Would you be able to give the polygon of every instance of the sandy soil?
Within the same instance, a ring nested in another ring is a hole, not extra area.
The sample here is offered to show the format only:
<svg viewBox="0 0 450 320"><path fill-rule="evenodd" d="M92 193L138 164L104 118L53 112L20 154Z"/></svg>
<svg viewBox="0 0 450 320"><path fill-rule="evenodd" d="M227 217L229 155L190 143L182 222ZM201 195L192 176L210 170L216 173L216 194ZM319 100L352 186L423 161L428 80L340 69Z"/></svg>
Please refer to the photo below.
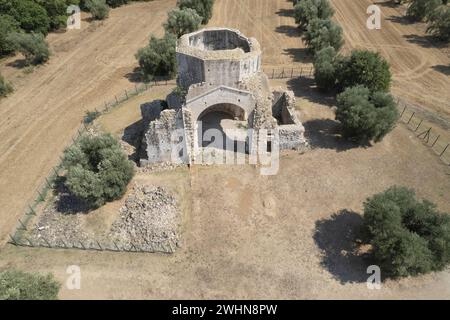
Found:
<svg viewBox="0 0 450 320"><path fill-rule="evenodd" d="M2 62L1 71L16 87L16 92L6 99L0 100L0 170L1 174L0 187L0 240L5 241L29 202L35 195L35 190L58 160L58 156L71 139L86 110L92 110L113 99L114 95L134 86L130 81L134 69L137 65L134 55L138 49L146 44L151 33L162 35L162 22L166 20L168 10L176 4L175 0L166 0L143 3L134 3L118 9L111 10L110 17L103 22L90 23L83 21L82 30L67 32L63 34L50 34L48 38L53 55L48 64L38 68L31 74L25 74L13 66L18 58L11 58Z"/></svg>
<svg viewBox="0 0 450 320"><path fill-rule="evenodd" d="M11 267L32 271L53 272L63 284L67 277L66 268L70 265L80 265L82 272L82 289L73 291L63 287L59 297L67 299L90 298L310 298L450 298L450 275L448 271L417 278L385 282L381 290L369 291L365 285L367 261L354 254L352 227L361 224L360 212L365 198L396 183L415 188L420 196L436 202L441 210L450 211L448 168L403 126L399 126L382 142L371 148L357 148L339 139L332 111L333 99L316 93L308 80L271 83L285 85L295 91L308 136L314 149L302 155L291 153L281 159L279 174L268 177L260 176L258 169L250 166L210 167L194 167L189 171L182 169L175 174L158 173L138 178L179 191L184 215L183 248L171 256L155 254L109 253L19 248L7 245L0 249L0 269ZM51 62L28 75L14 78L17 70L11 67L2 67L18 87L16 93L0 103L0 138L0 169L2 177L0 184L0 234L4 240L12 229L35 188L51 168L87 109L96 107L131 84L124 76L132 71L135 64L133 55L137 48L143 46L149 33L162 31L160 25L168 8L174 5L175 1L157 1L127 6L113 11L110 18L102 25L88 27L74 40L67 34L50 35L51 46L67 49L56 53ZM260 1L218 0L211 23L240 28L244 33L258 37L263 46L265 66L296 65L304 63L301 41L293 33L290 2L286 0ZM139 121L138 102L129 108L118 108L105 117L104 127L119 135L127 127ZM365 27L365 6L362 12L363 26L355 26L355 30ZM148 19L144 7L152 12L152 18ZM108 207L119 207L119 202ZM350 7L350 1L341 1Z"/></svg>
<svg viewBox="0 0 450 320"><path fill-rule="evenodd" d="M336 10L335 18L344 29L345 43L345 52L354 49L371 49L379 52L390 62L394 80L392 90L394 94L421 106L424 110L437 114L450 122L450 75L449 71L450 61L448 47L438 48L436 42L431 40L428 36L424 34L422 25L408 22L402 15L403 9L392 5L392 1L377 1L376 4L381 8L382 16L381 30L369 30L366 26L366 21L368 17L366 13L367 7L375 2L371 0L331 0Z"/></svg>

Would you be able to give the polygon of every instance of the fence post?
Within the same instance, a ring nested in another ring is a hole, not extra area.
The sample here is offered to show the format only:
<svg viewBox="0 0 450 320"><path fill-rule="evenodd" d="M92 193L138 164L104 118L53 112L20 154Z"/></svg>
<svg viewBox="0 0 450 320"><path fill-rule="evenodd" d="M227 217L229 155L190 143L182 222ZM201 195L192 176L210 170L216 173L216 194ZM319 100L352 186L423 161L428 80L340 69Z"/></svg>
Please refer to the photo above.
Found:
<svg viewBox="0 0 450 320"><path fill-rule="evenodd" d="M17 245L17 243L14 237L10 234L9 235L10 239L11 237L12 243L12 244Z"/></svg>
<svg viewBox="0 0 450 320"><path fill-rule="evenodd" d="M415 130L415 132L418 130L423 121L423 120L422 118Z"/></svg>
<svg viewBox="0 0 450 320"><path fill-rule="evenodd" d="M52 247L48 241L45 237L42 237L42 238L47 244L49 248L53 248Z"/></svg>
<svg viewBox="0 0 450 320"><path fill-rule="evenodd" d="M274 79L275 72L274 68L272 74L272 79Z"/></svg>
<svg viewBox="0 0 450 320"><path fill-rule="evenodd" d="M291 70L291 75L290 77L292 80L293 76L293 67Z"/></svg>
<svg viewBox="0 0 450 320"><path fill-rule="evenodd" d="M434 146L437 142L440 137L440 135L438 135L436 139L431 146L431 148L434 147Z"/></svg>
<svg viewBox="0 0 450 320"><path fill-rule="evenodd" d="M408 125L414 116L416 114L414 113L416 112L413 112L410 118L407 123Z"/></svg>
<svg viewBox="0 0 450 320"><path fill-rule="evenodd" d="M33 208L29 205L29 207L31 215L36 215L36 213Z"/></svg>
<svg viewBox="0 0 450 320"><path fill-rule="evenodd" d="M442 156L445 152L449 146L450 144L447 144L446 146L439 156L439 157L443 157Z"/></svg>
<svg viewBox="0 0 450 320"><path fill-rule="evenodd" d="M126 99L128 100L129 99L127 90L125 90Z"/></svg>
<svg viewBox="0 0 450 320"><path fill-rule="evenodd" d="M21 220L20 217L18 220L23 230L27 230L27 229L25 225Z"/></svg>
<svg viewBox="0 0 450 320"><path fill-rule="evenodd" d="M402 117L407 107L406 105L405 105L403 110L400 116L400 119ZM399 104L398 101L397 104Z"/></svg>
<svg viewBox="0 0 450 320"><path fill-rule="evenodd" d="M96 240L96 242L99 247L102 252L103 250L103 249L98 240Z"/></svg>

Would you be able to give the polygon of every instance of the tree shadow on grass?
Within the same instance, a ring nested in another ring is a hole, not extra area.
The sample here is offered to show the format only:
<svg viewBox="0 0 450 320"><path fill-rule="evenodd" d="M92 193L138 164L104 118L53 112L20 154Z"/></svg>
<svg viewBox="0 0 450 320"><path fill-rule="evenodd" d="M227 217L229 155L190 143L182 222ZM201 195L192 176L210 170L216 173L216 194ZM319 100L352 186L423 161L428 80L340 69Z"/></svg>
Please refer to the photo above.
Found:
<svg viewBox="0 0 450 320"><path fill-rule="evenodd" d="M291 79L287 83L288 89L294 92L295 96L304 98L312 103L316 103L324 105L331 107L336 105L336 96L335 92L329 92L325 93L318 90L314 79L307 77L300 77Z"/></svg>
<svg viewBox="0 0 450 320"><path fill-rule="evenodd" d="M305 136L309 143L312 148L333 149L339 152L361 147L367 147L366 145L362 145L348 140L341 136L341 127L339 122L331 119L313 119L315 120L310 120L303 123L305 130Z"/></svg>
<svg viewBox="0 0 450 320"><path fill-rule="evenodd" d="M368 266L372 264L370 254L360 252L360 235L363 222L362 216L354 212L346 210L342 210L332 215L329 219L324 219L316 221L315 228L315 232L313 237L316 244L323 253L321 265L327 269L334 277L342 283L362 283L366 281L369 276L366 271Z"/></svg>
<svg viewBox="0 0 450 320"><path fill-rule="evenodd" d="M275 31L279 33L285 34L290 37L300 38L302 33L300 29L298 27L290 25L281 25L276 27Z"/></svg>
<svg viewBox="0 0 450 320"><path fill-rule="evenodd" d="M278 15L284 17L293 17L294 13L294 9L285 9L283 8L279 10L275 13Z"/></svg>
<svg viewBox="0 0 450 320"><path fill-rule="evenodd" d="M405 35L403 36L408 42L419 45L425 48L438 48L442 49L447 47L446 43L442 41L440 41L435 37L431 35L424 35L408 34L410 35Z"/></svg>
<svg viewBox="0 0 450 320"><path fill-rule="evenodd" d="M22 69L31 65L26 61L27 60L23 58L19 58L15 60L8 63L7 62L7 66L19 69Z"/></svg>
<svg viewBox="0 0 450 320"><path fill-rule="evenodd" d="M125 76L125 78L127 78L129 82L134 83L139 83L144 82L144 79L141 72L139 67L135 67L132 72L127 73Z"/></svg>
<svg viewBox="0 0 450 320"><path fill-rule="evenodd" d="M56 203L55 203L57 211L63 214L81 214L79 213L86 214L93 209L84 201L71 193L65 185L66 178L62 176L58 176L55 182L54 194L58 196Z"/></svg>
<svg viewBox="0 0 450 320"><path fill-rule="evenodd" d="M444 74L445 75L446 75L450 76L450 65L436 65L431 68L433 69Z"/></svg>
<svg viewBox="0 0 450 320"><path fill-rule="evenodd" d="M308 48L288 48L284 50L284 54L290 56L294 62L311 63L313 62L313 57Z"/></svg>

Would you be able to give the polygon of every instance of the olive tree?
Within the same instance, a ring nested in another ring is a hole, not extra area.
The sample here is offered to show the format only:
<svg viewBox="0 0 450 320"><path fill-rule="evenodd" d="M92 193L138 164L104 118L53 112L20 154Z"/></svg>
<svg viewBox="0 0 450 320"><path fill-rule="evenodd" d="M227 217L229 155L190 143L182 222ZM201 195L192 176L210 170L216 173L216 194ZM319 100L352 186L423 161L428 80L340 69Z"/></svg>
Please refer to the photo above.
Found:
<svg viewBox="0 0 450 320"><path fill-rule="evenodd" d="M13 89L11 85L5 80L1 74L0 75L0 97L5 97L10 93L14 90Z"/></svg>
<svg viewBox="0 0 450 320"><path fill-rule="evenodd" d="M184 9L189 8L194 9L202 18L202 24L204 24L208 23L208 22L212 16L212 11L214 3L214 0L177 0L177 4L180 9Z"/></svg>
<svg viewBox="0 0 450 320"><path fill-rule="evenodd" d="M150 39L148 46L140 49L139 50L136 55L141 69L141 74L146 80L150 80L157 76L166 76L173 77L176 73L176 36L170 33L167 33L161 40L153 36Z"/></svg>
<svg viewBox="0 0 450 320"><path fill-rule="evenodd" d="M381 141L387 133L388 133L394 128L399 116L397 107L392 96L384 92L372 92L364 86L359 85L354 87L348 88L342 93L337 96L337 102L336 119L341 122L343 129L343 135L348 138L364 143L368 143L372 141L377 142Z"/></svg>
<svg viewBox="0 0 450 320"><path fill-rule="evenodd" d="M50 56L50 51L47 43L44 36L38 33L25 33L13 32L8 35L7 40L13 47L17 51L24 55L26 64L40 64L44 63L49 60Z"/></svg>
<svg viewBox="0 0 450 320"><path fill-rule="evenodd" d="M192 9L188 8L182 9L176 8L168 13L168 21L164 25L166 32L175 34L178 38L187 33L193 32L198 29L202 21L202 17L198 15L196 11Z"/></svg>
<svg viewBox="0 0 450 320"><path fill-rule="evenodd" d="M434 204L426 200L420 201L416 199L414 190L403 187L395 186L371 197L364 204L364 223L376 262L389 276L399 277L443 270L450 262L450 214L439 212Z"/></svg>
<svg viewBox="0 0 450 320"><path fill-rule="evenodd" d="M342 47L343 43L342 33L342 29L339 25L334 22L330 20L313 19L309 24L305 33L304 34L304 39L307 46L314 53L319 51L324 48L329 47L333 47L337 52Z"/></svg>
<svg viewBox="0 0 450 320"><path fill-rule="evenodd" d="M330 18L334 15L334 10L330 4L328 0L304 0L297 3L294 8L294 17L296 22L299 26L303 28L307 26L313 19L320 19L325 20Z"/></svg>
<svg viewBox="0 0 450 320"><path fill-rule="evenodd" d="M439 39L443 41L450 41L450 8L445 6L441 6L436 9L430 16L428 23L427 32L433 35Z"/></svg>

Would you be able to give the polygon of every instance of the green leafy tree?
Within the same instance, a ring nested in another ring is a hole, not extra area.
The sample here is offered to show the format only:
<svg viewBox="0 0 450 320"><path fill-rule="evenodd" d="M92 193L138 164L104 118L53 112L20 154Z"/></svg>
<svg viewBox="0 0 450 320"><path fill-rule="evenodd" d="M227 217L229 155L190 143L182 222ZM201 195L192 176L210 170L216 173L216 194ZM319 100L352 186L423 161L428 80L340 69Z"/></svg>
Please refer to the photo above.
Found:
<svg viewBox="0 0 450 320"><path fill-rule="evenodd" d="M373 248L374 257L376 261L390 276L397 277L420 274L444 269L450 263L450 215L438 212L434 204L426 200L418 201L413 190L402 187L394 186L383 192L368 198L364 205L364 223L369 235L369 242Z"/></svg>
<svg viewBox="0 0 450 320"><path fill-rule="evenodd" d="M386 134L394 128L399 116L396 105L391 95L383 92L377 92L373 93L367 88L362 85L348 88L337 97L337 104L336 119L341 122L343 129L343 133L346 137L360 142L367 143L371 141L378 142L382 140Z"/></svg>
<svg viewBox="0 0 450 320"><path fill-rule="evenodd" d="M337 52L342 47L343 43L342 32L342 28L331 20L327 20L313 19L309 24L304 34L304 39L307 46L314 53L319 51L327 47L333 47Z"/></svg>
<svg viewBox="0 0 450 320"><path fill-rule="evenodd" d="M16 50L23 54L25 58L26 64L40 64L44 63L49 60L50 54L49 48L44 36L42 34L30 33L21 33L13 32L8 35L7 40L14 48Z"/></svg>
<svg viewBox="0 0 450 320"><path fill-rule="evenodd" d="M41 5L31 0L0 0L0 13L12 16L20 24L20 28L28 32L33 32L40 33L46 35L50 28L50 20L45 9Z"/></svg>
<svg viewBox="0 0 450 320"><path fill-rule="evenodd" d="M0 272L0 300L56 300L61 286L54 278L51 274L45 275L47 276L27 273L21 271L9 270L7 271Z"/></svg>
<svg viewBox="0 0 450 320"><path fill-rule="evenodd" d="M372 91L389 91L391 80L391 76L390 67L387 61L378 53L365 50L354 50L350 57L342 59L337 67L338 70L337 75L339 87L342 89L358 85L362 85L368 88Z"/></svg>
<svg viewBox="0 0 450 320"><path fill-rule="evenodd" d="M67 22L67 13L66 11L69 3L65 0L33 0L45 9L49 18L50 30L56 30L65 27Z"/></svg>
<svg viewBox="0 0 450 320"><path fill-rule="evenodd" d="M177 0L177 4L180 9L184 9L189 8L194 9L202 18L202 24L204 24L208 23L208 22L212 16L212 11L214 3L214 0Z"/></svg>
<svg viewBox="0 0 450 320"><path fill-rule="evenodd" d="M450 39L450 8L447 6L441 6L436 9L433 12L430 16L428 23L427 32L431 34L441 40L448 42Z"/></svg>
<svg viewBox="0 0 450 320"><path fill-rule="evenodd" d="M176 73L176 36L167 32L163 39L159 39L153 36L150 38L149 45L140 49L136 55L140 66L143 77L147 80L153 79L156 76L168 76L173 77Z"/></svg>
<svg viewBox="0 0 450 320"><path fill-rule="evenodd" d="M336 74L336 67L340 58L333 47L326 47L316 53L314 60L314 75L317 86L320 90L325 91L333 90L336 86L337 77Z"/></svg>
<svg viewBox="0 0 450 320"><path fill-rule="evenodd" d="M304 0L297 3L294 8L294 16L296 23L300 25L300 27L304 28L314 19L320 19L325 20L331 18L334 14L334 10L331 6L328 0Z"/></svg>
<svg viewBox="0 0 450 320"><path fill-rule="evenodd" d="M0 14L0 56L9 54L13 52L14 51L14 47L7 39L8 34L14 32L18 32L20 29L20 23L16 21L13 17L8 15Z"/></svg>
<svg viewBox="0 0 450 320"><path fill-rule="evenodd" d="M127 158L121 149L120 145L116 139L108 133L96 136L90 135L82 135L75 144L65 150L63 165L67 171L65 184L72 193L83 200L93 208L99 207L106 202L118 199L125 193L126 188L134 173L133 164Z"/></svg>
<svg viewBox="0 0 450 320"><path fill-rule="evenodd" d="M5 80L1 74L0 75L0 97L5 97L10 93L14 90L13 89L11 85Z"/></svg>
<svg viewBox="0 0 450 320"><path fill-rule="evenodd" d="M198 29L201 23L202 19L195 10L189 8L181 9L176 8L168 13L168 20L164 27L166 31L170 33L175 34L178 38L187 33L193 32Z"/></svg>
<svg viewBox="0 0 450 320"><path fill-rule="evenodd" d="M110 9L105 0L85 0L85 5L88 10L92 15L94 19L101 20L103 20L107 18L109 14Z"/></svg>

